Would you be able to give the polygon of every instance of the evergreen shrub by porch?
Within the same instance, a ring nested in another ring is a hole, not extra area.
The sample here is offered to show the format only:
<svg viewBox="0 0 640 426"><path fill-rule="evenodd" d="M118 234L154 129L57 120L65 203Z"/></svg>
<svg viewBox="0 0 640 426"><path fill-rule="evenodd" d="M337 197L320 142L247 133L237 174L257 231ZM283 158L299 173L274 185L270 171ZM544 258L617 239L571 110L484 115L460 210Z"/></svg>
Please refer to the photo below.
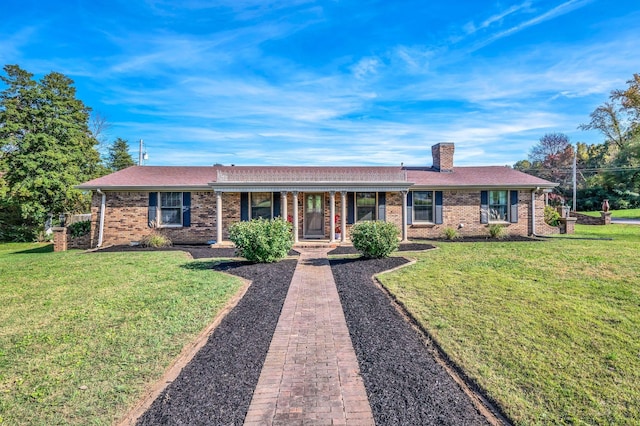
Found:
<svg viewBox="0 0 640 426"><path fill-rule="evenodd" d="M260 218L232 224L229 230L229 238L236 246L237 254L251 261L262 263L269 263L278 261L285 258L293 245L292 232L292 225L288 222L277 218L269 220Z"/></svg>
<svg viewBox="0 0 640 426"><path fill-rule="evenodd" d="M75 238L83 236L89 234L91 227L91 221L80 221L72 224L68 226L69 231L70 229L71 236Z"/></svg>
<svg viewBox="0 0 640 426"><path fill-rule="evenodd" d="M354 247L363 254L364 257L373 258L383 258L388 256L399 247L399 230L394 224L381 221L365 221L354 225L351 231L351 240Z"/></svg>
<svg viewBox="0 0 640 426"><path fill-rule="evenodd" d="M560 222L560 215L557 211L556 209L551 206L545 206L544 211L544 217L545 223L546 223L551 226L558 226Z"/></svg>

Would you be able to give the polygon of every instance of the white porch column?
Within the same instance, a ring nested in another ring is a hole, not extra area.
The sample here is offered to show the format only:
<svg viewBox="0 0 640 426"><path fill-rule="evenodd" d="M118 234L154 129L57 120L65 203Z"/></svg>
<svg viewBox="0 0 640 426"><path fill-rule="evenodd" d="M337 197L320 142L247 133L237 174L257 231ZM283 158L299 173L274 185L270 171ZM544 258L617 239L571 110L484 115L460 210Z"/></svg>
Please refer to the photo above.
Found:
<svg viewBox="0 0 640 426"><path fill-rule="evenodd" d="M288 216L287 207L287 196L288 192L286 191L282 191L281 194L281 218L285 221L287 221Z"/></svg>
<svg viewBox="0 0 640 426"><path fill-rule="evenodd" d="M341 191L341 242L345 244L346 238L346 225L347 205L347 192L345 191Z"/></svg>
<svg viewBox="0 0 640 426"><path fill-rule="evenodd" d="M222 234L222 192L217 191L215 192L216 198L216 243L221 244L223 239Z"/></svg>
<svg viewBox="0 0 640 426"><path fill-rule="evenodd" d="M335 242L335 191L331 191L329 192L330 198L330 223L329 221L330 227L330 242Z"/></svg>
<svg viewBox="0 0 640 426"><path fill-rule="evenodd" d="M405 242L408 240L408 235L407 212L407 191L401 191L402 195L402 241Z"/></svg>
<svg viewBox="0 0 640 426"><path fill-rule="evenodd" d="M294 243L298 243L299 241L298 230L299 223L298 218L298 191L294 191L292 192L293 196L293 205L292 207L294 211L292 212L293 214L293 229Z"/></svg>

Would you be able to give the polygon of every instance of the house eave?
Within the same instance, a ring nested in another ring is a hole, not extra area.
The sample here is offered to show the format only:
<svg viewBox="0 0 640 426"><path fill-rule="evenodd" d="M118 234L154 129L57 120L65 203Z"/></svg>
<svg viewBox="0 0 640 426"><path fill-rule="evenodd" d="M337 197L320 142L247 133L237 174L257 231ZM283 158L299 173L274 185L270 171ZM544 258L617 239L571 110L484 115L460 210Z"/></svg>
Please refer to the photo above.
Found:
<svg viewBox="0 0 640 426"><path fill-rule="evenodd" d="M197 191L211 191L210 185L118 185L112 186L78 185L73 188L84 190L89 190L94 191L98 189L105 191L118 191L141 192L166 191L178 192Z"/></svg>
<svg viewBox="0 0 640 426"><path fill-rule="evenodd" d="M338 192L345 191L350 192L383 191L406 191L414 184L407 182L365 182L360 181L356 182L306 182L302 183L298 182L214 182L210 183L210 187L215 191L228 192L292 192L296 191L301 192L328 192L333 191Z"/></svg>
<svg viewBox="0 0 640 426"><path fill-rule="evenodd" d="M473 190L500 189L519 190L551 189L557 186L556 184L529 184L525 185L521 184L482 184L460 185L440 185L416 184L410 189L415 190Z"/></svg>

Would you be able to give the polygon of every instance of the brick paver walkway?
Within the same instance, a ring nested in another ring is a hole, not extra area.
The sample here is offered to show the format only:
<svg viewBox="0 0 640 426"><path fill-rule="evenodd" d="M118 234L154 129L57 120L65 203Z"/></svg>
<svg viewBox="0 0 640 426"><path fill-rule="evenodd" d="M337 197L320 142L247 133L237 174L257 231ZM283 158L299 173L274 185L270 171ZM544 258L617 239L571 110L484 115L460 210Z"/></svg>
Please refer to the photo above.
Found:
<svg viewBox="0 0 640 426"><path fill-rule="evenodd" d="M245 425L349 425L374 425L373 418L353 347L349 335L334 279L327 258L328 249L300 249L301 254L255 391L245 421Z"/></svg>

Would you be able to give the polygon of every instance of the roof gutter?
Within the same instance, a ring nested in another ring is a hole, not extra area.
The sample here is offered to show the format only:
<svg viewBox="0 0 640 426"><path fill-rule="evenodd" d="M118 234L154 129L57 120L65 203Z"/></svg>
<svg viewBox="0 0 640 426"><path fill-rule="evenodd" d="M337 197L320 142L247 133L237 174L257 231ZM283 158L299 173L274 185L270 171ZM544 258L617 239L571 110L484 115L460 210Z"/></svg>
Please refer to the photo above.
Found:
<svg viewBox="0 0 640 426"><path fill-rule="evenodd" d="M317 182L212 182L209 188L216 191L229 192L247 192L258 191L271 192L286 191L290 192L297 191L311 191L315 192L344 191L407 191L413 184L409 182L365 182L361 181L353 182L325 182L319 181Z"/></svg>
<svg viewBox="0 0 640 426"><path fill-rule="evenodd" d="M106 198L106 193L102 192L100 188L96 188L96 192L101 195L101 205L100 209L99 228L99 232L97 246L98 248L102 246L103 240L104 218L105 214Z"/></svg>
<svg viewBox="0 0 640 426"><path fill-rule="evenodd" d="M172 191L175 192L198 191L204 191L211 190L210 185L134 185L110 185L106 187L103 185L99 186L87 185L78 185L74 188L82 190L93 190L98 191L102 190L113 191L142 192Z"/></svg>
<svg viewBox="0 0 640 426"><path fill-rule="evenodd" d="M535 204L536 192L540 189L538 188L531 190L531 221L532 219L531 232L532 236L536 236L536 225L535 208Z"/></svg>

